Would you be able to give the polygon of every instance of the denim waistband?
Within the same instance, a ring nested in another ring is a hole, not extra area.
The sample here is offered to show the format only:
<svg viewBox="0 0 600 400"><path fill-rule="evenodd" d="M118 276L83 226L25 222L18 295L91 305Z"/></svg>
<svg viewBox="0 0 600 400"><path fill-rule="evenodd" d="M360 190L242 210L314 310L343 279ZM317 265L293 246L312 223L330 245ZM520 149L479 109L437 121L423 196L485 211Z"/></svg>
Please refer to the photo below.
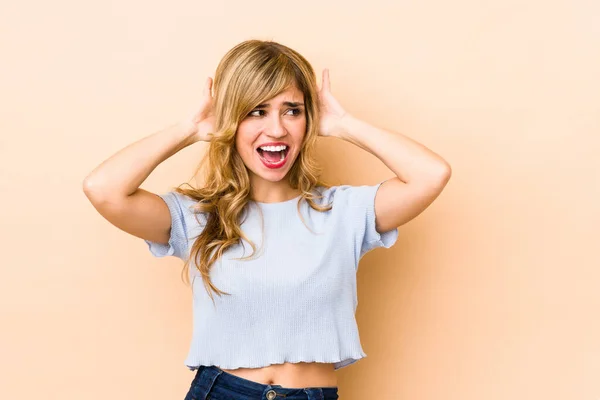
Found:
<svg viewBox="0 0 600 400"><path fill-rule="evenodd" d="M200 392L200 399L203 393L205 397L216 386L230 392L241 400L261 399L270 400L334 400L338 399L338 387L316 387L294 388L287 388L277 385L263 384L243 378L234 375L226 372L215 366L202 366L201 364L196 372L196 376L192 385L192 389Z"/></svg>

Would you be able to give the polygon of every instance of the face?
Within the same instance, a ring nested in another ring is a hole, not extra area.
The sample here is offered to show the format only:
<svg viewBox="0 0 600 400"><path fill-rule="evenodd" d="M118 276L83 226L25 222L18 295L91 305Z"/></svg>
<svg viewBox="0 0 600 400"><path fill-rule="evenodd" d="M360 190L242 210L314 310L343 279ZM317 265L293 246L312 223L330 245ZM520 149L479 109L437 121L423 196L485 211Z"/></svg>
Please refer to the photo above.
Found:
<svg viewBox="0 0 600 400"><path fill-rule="evenodd" d="M299 154L306 130L306 118L303 93L294 86L256 107L240 122L236 135L236 148L248 169L252 185L281 181L290 169Z"/></svg>

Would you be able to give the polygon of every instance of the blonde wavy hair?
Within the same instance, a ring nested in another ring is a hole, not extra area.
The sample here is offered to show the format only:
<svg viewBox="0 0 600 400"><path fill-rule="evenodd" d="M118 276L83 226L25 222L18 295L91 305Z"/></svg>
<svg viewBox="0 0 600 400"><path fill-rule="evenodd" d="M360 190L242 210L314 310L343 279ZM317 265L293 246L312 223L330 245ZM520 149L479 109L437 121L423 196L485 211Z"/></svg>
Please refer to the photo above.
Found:
<svg viewBox="0 0 600 400"><path fill-rule="evenodd" d="M215 131L209 144L208 151L196 170L196 174L206 165L204 172L204 187L186 189L179 186L173 190L197 201L194 210L195 214L203 213L206 217L206 225L195 240L182 271L188 284L188 269L192 260L199 271L213 301L212 291L218 294L230 294L215 287L209 276L210 267L229 248L241 243L242 238L249 242L253 250L251 255L240 260L250 259L256 252L256 246L240 228L241 217L251 198L251 187L247 168L235 147L235 137L239 123L258 105L272 98L293 85L303 93L307 120L306 131L301 149L298 156L286 177L290 187L302 191L297 206L301 220L306 225L300 211L300 204L304 200L315 210L322 212L331 210L331 204L321 206L314 201L323 197L312 190L317 186L328 188L332 186L320 180L321 169L314 158L319 126L319 109L318 92L314 70L308 61L296 51L274 41L248 40L237 45L226 53L216 69L213 87L214 95Z"/></svg>

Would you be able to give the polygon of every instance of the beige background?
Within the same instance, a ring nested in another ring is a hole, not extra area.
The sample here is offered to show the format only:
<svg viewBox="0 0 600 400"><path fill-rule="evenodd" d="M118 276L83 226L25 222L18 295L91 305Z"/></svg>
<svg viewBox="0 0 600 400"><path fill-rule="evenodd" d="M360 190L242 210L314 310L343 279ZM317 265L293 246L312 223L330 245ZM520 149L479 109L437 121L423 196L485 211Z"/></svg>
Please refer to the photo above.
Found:
<svg viewBox="0 0 600 400"><path fill-rule="evenodd" d="M437 201L419 217L400 228L400 240L391 250L377 249L363 258L359 270L359 303L357 317L366 358L339 372L341 399L497 400L501 399L600 400L600 258L599 253L600 7L592 0L411 2L371 1L359 6L340 0L327 2L67 1L4 2L0 9L0 162L2 274L0 281L0 399L183 399L193 376L183 364L191 336L191 295L180 279L181 260L153 258L142 241L113 227L96 212L82 192L82 180L95 166L121 148L178 120L195 108L205 79L230 47L248 38L273 39L297 49L312 62L319 75L323 67L330 67L333 92L350 112L376 125L409 135L442 155L453 167L453 178ZM376 157L338 139L321 139L319 147L327 178L350 184L374 184L394 175ZM141 187L160 193L188 179L205 149L203 142L187 148L159 166Z"/></svg>

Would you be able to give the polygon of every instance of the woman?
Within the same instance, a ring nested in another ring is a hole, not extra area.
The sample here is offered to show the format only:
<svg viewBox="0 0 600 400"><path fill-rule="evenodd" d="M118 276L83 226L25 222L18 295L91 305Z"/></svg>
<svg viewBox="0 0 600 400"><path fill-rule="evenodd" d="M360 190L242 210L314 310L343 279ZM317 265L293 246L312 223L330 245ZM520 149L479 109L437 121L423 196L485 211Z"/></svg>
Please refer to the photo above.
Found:
<svg viewBox="0 0 600 400"><path fill-rule="evenodd" d="M306 59L290 48L271 41L248 40L237 45L224 56L216 70L214 82L208 77L198 112L191 117L128 146L99 165L84 181L84 191L94 206L113 225L144 240L157 258L169 255L183 259L185 276L192 281L194 314L193 338L185 365L197 372L185 399L273 399L279 396L288 399L338 399L335 371L366 356L361 346L354 314L356 309L356 272L360 258L375 247L390 247L397 241L397 228L425 210L443 190L451 174L449 164L433 151L403 135L379 129L347 113L331 93L328 70L323 71L321 89L317 88L315 73ZM320 180L320 170L315 161L315 144L318 136L345 139L378 157L397 177L372 186L328 185ZM208 161L203 188L177 188L160 196L138 187L159 164L182 149L199 141L208 142L208 153L199 166Z"/></svg>

